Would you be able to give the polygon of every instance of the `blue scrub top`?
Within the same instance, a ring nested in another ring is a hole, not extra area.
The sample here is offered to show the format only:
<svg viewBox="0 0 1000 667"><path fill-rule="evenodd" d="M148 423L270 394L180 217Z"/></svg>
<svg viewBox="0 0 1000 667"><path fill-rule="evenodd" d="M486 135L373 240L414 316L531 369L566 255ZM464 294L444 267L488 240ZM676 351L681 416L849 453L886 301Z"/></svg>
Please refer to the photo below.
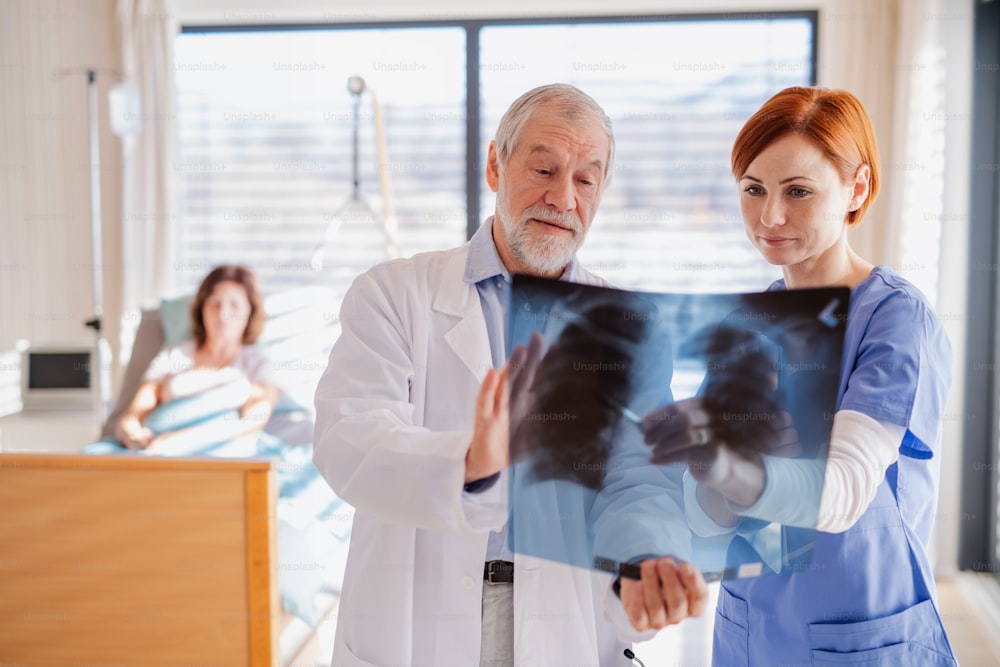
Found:
<svg viewBox="0 0 1000 667"><path fill-rule="evenodd" d="M838 409L850 409L906 428L898 462L890 467L866 512L850 530L837 534L782 528L786 548L799 540L815 540L811 563L797 571L723 582L716 611L713 665L838 665L860 663L867 665L957 665L938 613L933 576L926 553L938 496L942 418L951 381L952 350L941 324L919 290L885 266L878 266L853 290L846 329ZM776 281L770 289L785 289L784 281Z"/></svg>

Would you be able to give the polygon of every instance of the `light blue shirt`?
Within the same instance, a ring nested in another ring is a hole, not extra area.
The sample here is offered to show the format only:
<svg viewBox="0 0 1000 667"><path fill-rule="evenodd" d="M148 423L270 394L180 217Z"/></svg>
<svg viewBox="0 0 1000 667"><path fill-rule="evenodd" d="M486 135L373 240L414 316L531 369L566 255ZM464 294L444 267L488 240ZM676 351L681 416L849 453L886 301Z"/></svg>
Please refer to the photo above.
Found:
<svg viewBox="0 0 1000 667"><path fill-rule="evenodd" d="M471 238L463 281L469 284L475 284L479 295L488 334L493 366L500 369L506 361L508 332L507 314L510 298L511 276L499 256L492 234L494 217L490 216ZM508 544L508 529L506 524L500 531L491 532L485 559L513 561L513 555ZM578 263L575 256L559 279L573 282L577 272Z"/></svg>

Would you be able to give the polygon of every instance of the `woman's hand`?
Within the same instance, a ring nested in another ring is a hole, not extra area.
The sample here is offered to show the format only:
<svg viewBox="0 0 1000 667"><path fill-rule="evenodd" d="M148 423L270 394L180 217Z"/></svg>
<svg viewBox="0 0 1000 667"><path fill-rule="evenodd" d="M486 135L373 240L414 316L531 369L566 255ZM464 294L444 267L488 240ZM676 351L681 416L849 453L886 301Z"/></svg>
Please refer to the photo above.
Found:
<svg viewBox="0 0 1000 667"><path fill-rule="evenodd" d="M142 421L157 405L159 401L160 383L155 381L144 381L137 390L132 402L119 419L113 430L114 437L123 445L129 449L140 450L148 448L154 439L154 435L151 430L143 426Z"/></svg>
<svg viewBox="0 0 1000 667"><path fill-rule="evenodd" d="M271 384L251 383L248 387L249 399L239 408L240 418L250 431L262 430L268 422L281 395L281 390Z"/></svg>
<svg viewBox="0 0 1000 667"><path fill-rule="evenodd" d="M761 453L783 456L796 456L802 449L789 413L780 412L769 418L768 428L761 431L762 435L752 446L735 448L720 438L711 425L713 420L702 399L697 397L671 403L648 414L640 424L646 443L652 447L651 462L657 464L686 463L691 474L701 484L739 506L751 506L760 497L766 483L766 476ZM732 517L719 514L718 519L729 522ZM709 494L698 494L704 499Z"/></svg>
<svg viewBox="0 0 1000 667"><path fill-rule="evenodd" d="M647 415L640 424L646 443L652 447L651 463L663 465L681 462L686 463L691 474L702 484L734 500L738 498L745 500L751 496L758 497L763 488L763 483L757 488L741 488L736 480L740 479L738 468L758 464L763 478L763 466L759 458L738 454L719 439L711 426L711 418L701 398L694 397L668 404Z"/></svg>
<svg viewBox="0 0 1000 667"><path fill-rule="evenodd" d="M714 460L716 453L715 435L711 427L711 418L701 398L695 397L667 404L646 415L639 424L646 443L652 447L651 464L667 464L692 460Z"/></svg>
<svg viewBox="0 0 1000 667"><path fill-rule="evenodd" d="M148 448L154 440L154 435L151 430L143 426L137 417L126 415L120 419L115 428L114 436L128 449L137 450L142 450Z"/></svg>

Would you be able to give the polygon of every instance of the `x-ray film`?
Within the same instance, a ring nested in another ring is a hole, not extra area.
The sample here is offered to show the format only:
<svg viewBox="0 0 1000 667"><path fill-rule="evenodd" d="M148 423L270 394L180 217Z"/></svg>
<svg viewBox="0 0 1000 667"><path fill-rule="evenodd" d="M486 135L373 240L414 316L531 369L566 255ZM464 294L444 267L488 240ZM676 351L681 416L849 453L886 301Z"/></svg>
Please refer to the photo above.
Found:
<svg viewBox="0 0 1000 667"><path fill-rule="evenodd" d="M719 295L634 292L517 275L513 279L508 338L511 379L510 547L514 552L634 577L643 558L668 555L695 564L709 580L762 575L808 567L813 545L824 469L839 388L842 346L850 293L847 287ZM782 522L753 506L726 505L733 512L728 522L706 513L698 500L712 469L710 449L722 447L729 456L781 459L775 468L789 477L769 488L789 496L777 498ZM653 462L667 452L670 462Z"/></svg>

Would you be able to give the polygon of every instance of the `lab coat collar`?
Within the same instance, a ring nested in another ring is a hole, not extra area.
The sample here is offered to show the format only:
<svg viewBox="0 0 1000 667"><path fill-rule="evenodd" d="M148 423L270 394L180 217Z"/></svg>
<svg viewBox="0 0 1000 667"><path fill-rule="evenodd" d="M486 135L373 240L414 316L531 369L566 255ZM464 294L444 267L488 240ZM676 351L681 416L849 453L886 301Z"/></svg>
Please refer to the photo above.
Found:
<svg viewBox="0 0 1000 667"><path fill-rule="evenodd" d="M441 277L433 296L432 309L436 312L458 318L458 322L444 333L444 340L478 380L485 375L486 370L493 367L488 335L476 284L480 280L500 275L509 283L511 278L500 260L492 236L492 225L494 220L492 216L484 223L474 236L471 242L447 254ZM585 283L595 281L583 271L574 257L560 279L572 282L582 279ZM470 261L470 252L475 254Z"/></svg>
<svg viewBox="0 0 1000 667"><path fill-rule="evenodd" d="M437 312L461 318L472 318L477 315L482 319L482 311L475 285L467 283L462 279L468 255L469 247L468 243L447 255L445 264L432 299L432 309Z"/></svg>
<svg viewBox="0 0 1000 667"><path fill-rule="evenodd" d="M484 376L487 369L492 368L492 360L485 320L475 284L466 283L462 278L468 254L468 243L457 251L450 253L446 258L440 280L432 300L432 309L436 312L459 319L455 324L444 332L444 340L478 380Z"/></svg>

